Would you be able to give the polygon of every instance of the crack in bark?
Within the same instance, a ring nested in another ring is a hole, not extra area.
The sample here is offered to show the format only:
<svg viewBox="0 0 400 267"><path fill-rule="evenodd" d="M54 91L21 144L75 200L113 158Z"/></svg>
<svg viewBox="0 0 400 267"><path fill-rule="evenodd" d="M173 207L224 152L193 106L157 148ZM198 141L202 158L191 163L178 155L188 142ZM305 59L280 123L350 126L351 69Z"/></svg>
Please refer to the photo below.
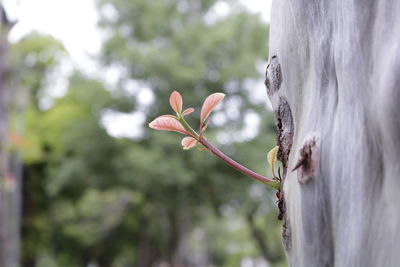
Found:
<svg viewBox="0 0 400 267"><path fill-rule="evenodd" d="M277 135L277 144L279 147L277 158L282 164L282 168L281 187L277 194L278 198L278 213L277 218L284 221L282 235L285 248L288 251L291 247L291 237L289 221L286 210L286 205L284 192L281 190L287 174L288 162L293 140L294 129L291 109L287 100L283 97L279 97L278 107L275 111L275 116L276 120L275 122L278 134ZM280 64L276 55L273 55L267 67L266 72L265 85L267 89L268 96L272 99L273 95L279 91L283 81L282 73Z"/></svg>
<svg viewBox="0 0 400 267"><path fill-rule="evenodd" d="M270 96L279 90L281 86L282 82L282 78L281 67L279 63L276 55L275 55L271 58L270 62L267 67L265 75L266 77L264 82L266 86L268 95Z"/></svg>
<svg viewBox="0 0 400 267"><path fill-rule="evenodd" d="M278 206L279 210L278 217L279 220L284 220L282 235L284 243L285 249L289 250L291 246L291 238L289 220L287 216L286 207L285 196L282 187L285 180L287 174L288 162L293 140L294 129L293 124L293 120L291 110L289 105L287 101L281 96L277 111L275 112L276 120L276 125L278 133L277 138L277 143L279 147L277 158L281 161L283 169L282 181L281 182L280 197L278 201Z"/></svg>

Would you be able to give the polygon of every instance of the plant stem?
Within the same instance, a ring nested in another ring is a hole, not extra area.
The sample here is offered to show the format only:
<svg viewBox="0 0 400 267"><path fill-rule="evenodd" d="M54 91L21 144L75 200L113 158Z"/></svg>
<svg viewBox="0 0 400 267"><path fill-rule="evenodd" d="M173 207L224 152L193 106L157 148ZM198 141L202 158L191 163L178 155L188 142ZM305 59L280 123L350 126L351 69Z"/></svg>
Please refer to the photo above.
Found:
<svg viewBox="0 0 400 267"><path fill-rule="evenodd" d="M280 185L278 181L271 180L266 177L259 174L245 167L232 159L226 155L216 147L202 137L201 136L198 140L202 145L208 149L214 154L225 162L232 167L242 173L267 185L277 190L281 189L280 188Z"/></svg>
<svg viewBox="0 0 400 267"><path fill-rule="evenodd" d="M280 182L272 180L253 171L247 168L235 161L225 154L212 144L206 140L203 136L199 136L190 126L184 119L182 116L178 116L178 120L182 125L189 133L189 134L218 157L235 169L244 174L269 186L279 191L280 187Z"/></svg>
<svg viewBox="0 0 400 267"><path fill-rule="evenodd" d="M182 125L189 133L191 136L197 140L199 140L200 136L198 135L196 131L193 130L190 125L186 122L182 116L180 116L179 115L178 120Z"/></svg>

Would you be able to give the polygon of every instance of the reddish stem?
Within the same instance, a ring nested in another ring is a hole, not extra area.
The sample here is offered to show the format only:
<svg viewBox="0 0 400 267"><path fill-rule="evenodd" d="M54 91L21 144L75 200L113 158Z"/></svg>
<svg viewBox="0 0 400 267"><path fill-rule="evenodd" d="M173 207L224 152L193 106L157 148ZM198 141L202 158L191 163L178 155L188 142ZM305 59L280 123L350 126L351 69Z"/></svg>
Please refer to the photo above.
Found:
<svg viewBox="0 0 400 267"><path fill-rule="evenodd" d="M251 177L252 178L269 185L270 186L278 190L279 190L279 183L266 177L259 174L245 167L232 159L226 155L216 147L202 137L201 136L198 140L201 144L222 160L235 169L244 174Z"/></svg>

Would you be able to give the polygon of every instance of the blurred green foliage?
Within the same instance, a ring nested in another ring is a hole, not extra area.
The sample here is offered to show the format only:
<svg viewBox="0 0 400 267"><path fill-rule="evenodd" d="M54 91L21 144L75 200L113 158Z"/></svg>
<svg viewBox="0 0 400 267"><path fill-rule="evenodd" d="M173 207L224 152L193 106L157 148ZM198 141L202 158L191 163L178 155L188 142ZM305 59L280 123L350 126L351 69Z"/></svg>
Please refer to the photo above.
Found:
<svg viewBox="0 0 400 267"><path fill-rule="evenodd" d="M218 114L224 118L221 128L210 126L208 138L212 140L225 135L232 137L243 129L246 116L254 112L261 116L259 135L246 141L239 142L234 138L228 142L222 142L219 146L234 158L260 173L266 173L266 152L275 144L273 116L265 111L265 105L249 101L252 90L248 86L250 79L260 79L255 64L266 59L267 27L257 16L249 13L234 1L229 1L233 11L225 16L215 15L216 0L100 0L98 6L101 17L100 24L106 36L99 64L118 69L122 74L117 84L111 86L76 71L70 78L67 92L47 109L40 108L40 102L53 82L45 77L61 62L65 50L60 43L50 37L34 34L26 37L13 47L14 59L22 77L21 85L28 90L25 120L25 143L22 147L24 164L22 251L23 266L121 266L159 266L166 263L172 266L239 266L244 258L264 258L276 267L285 264L280 238L280 222L276 220L275 195L263 185L256 183L231 169L207 152L181 150L179 134L151 131L144 123L142 135L133 139L112 137L102 119L105 111L139 112L145 115L147 123L160 114L171 113L167 99L173 89L179 89L188 105L196 107L193 118L197 117L202 100L211 93L221 91L228 95ZM141 102L139 95L143 87L150 88L153 96L151 105ZM131 91L125 89L134 80L139 88Z"/></svg>

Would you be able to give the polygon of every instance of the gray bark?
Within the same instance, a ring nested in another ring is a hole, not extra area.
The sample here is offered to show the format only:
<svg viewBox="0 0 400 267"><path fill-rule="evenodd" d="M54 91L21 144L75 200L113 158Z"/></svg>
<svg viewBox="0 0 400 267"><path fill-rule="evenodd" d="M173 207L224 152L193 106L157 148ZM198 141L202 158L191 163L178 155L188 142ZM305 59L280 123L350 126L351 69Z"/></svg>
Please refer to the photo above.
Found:
<svg viewBox="0 0 400 267"><path fill-rule="evenodd" d="M273 4L270 31L270 64L267 69L266 82L268 93L276 113L279 133L278 140L280 146L279 157L287 167L284 173L283 192L280 207L284 222L284 242L291 266L394 266L399 266L400 262L400 73L400 0L365 0L361 1L339 0L275 0Z"/></svg>

